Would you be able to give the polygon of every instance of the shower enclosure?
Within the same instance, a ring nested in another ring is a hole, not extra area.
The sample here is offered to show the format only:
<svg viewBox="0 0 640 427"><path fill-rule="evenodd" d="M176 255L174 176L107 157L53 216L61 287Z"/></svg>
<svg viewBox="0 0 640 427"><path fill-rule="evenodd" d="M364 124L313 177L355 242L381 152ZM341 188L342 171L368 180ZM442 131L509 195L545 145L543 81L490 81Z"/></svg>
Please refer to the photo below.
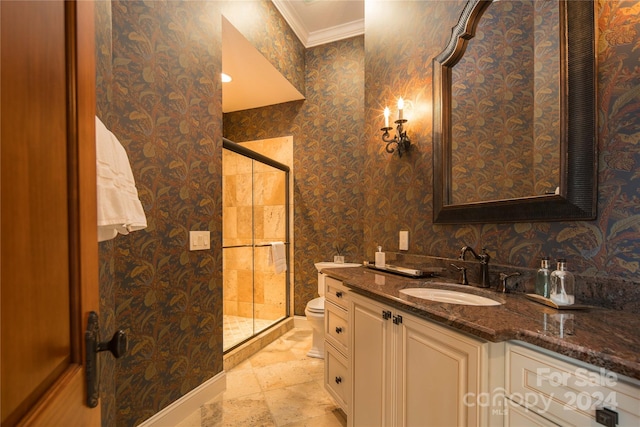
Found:
<svg viewBox="0 0 640 427"><path fill-rule="evenodd" d="M229 140L223 139L223 309L224 328L223 345L225 352L234 348L289 316L289 167ZM275 241L285 243L287 271L276 273L274 265L269 262L272 245Z"/></svg>

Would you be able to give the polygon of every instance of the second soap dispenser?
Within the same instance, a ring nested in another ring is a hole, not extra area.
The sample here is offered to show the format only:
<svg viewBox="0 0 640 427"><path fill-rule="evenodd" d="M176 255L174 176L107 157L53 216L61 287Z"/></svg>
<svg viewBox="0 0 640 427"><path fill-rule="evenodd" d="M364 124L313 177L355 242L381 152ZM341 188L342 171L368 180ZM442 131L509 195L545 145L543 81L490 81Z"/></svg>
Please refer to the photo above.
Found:
<svg viewBox="0 0 640 427"><path fill-rule="evenodd" d="M574 304L575 296L575 280L573 274L566 269L566 259L557 259L557 269L551 273L551 280L550 299L559 306L564 305L570 305Z"/></svg>

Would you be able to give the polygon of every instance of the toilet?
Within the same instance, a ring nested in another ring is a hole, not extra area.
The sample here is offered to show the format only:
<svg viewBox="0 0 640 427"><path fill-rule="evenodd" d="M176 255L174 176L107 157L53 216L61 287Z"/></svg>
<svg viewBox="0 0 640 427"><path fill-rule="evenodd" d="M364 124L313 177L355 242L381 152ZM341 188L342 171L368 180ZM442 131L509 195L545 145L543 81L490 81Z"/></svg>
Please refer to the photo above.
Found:
<svg viewBox="0 0 640 427"><path fill-rule="evenodd" d="M308 302L305 309L306 320L311 324L313 332L312 339L312 345L310 350L307 354L308 357L324 358L324 321L325 315L324 311L325 301L325 275L320 271L325 268L336 268L357 267L361 265L356 263L345 263L323 262L319 262L314 264L318 272L318 293L320 296Z"/></svg>

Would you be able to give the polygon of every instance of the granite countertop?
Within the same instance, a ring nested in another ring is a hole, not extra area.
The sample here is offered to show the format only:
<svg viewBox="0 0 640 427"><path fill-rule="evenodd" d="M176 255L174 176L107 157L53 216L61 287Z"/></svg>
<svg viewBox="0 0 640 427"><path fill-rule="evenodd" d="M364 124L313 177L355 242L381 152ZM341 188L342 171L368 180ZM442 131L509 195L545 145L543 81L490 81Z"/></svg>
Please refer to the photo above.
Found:
<svg viewBox="0 0 640 427"><path fill-rule="evenodd" d="M416 279L372 270L365 267L351 268L326 268L321 271L338 280L357 292L423 318L438 322L483 339L493 342L520 340L552 351L635 379L640 380L640 316L620 311L594 307L583 310L558 310L530 300L522 294L500 294L491 289L482 289L450 283L446 279L432 278ZM405 296L398 293L402 289L412 287L435 287L461 290L499 300L505 304L497 306L471 306L428 301ZM560 332L560 317L564 318Z"/></svg>

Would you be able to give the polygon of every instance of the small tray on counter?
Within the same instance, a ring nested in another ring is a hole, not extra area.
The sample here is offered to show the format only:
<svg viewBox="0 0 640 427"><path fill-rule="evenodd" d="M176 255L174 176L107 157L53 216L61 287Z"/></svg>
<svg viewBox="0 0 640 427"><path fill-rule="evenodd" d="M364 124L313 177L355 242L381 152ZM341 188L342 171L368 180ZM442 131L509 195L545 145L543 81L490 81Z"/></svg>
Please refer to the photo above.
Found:
<svg viewBox="0 0 640 427"><path fill-rule="evenodd" d="M566 305L559 305L554 302L550 299L537 294L525 294L526 297L531 300L550 307L554 308L558 310L583 310L593 308L592 306L578 304Z"/></svg>
<svg viewBox="0 0 640 427"><path fill-rule="evenodd" d="M398 266L390 264L386 264L385 267L376 267L374 263L365 261L363 264L366 267L371 269L390 273L397 274L408 277L418 278L425 277L432 277L443 271L445 269L438 267L428 267L420 269L415 269Z"/></svg>

